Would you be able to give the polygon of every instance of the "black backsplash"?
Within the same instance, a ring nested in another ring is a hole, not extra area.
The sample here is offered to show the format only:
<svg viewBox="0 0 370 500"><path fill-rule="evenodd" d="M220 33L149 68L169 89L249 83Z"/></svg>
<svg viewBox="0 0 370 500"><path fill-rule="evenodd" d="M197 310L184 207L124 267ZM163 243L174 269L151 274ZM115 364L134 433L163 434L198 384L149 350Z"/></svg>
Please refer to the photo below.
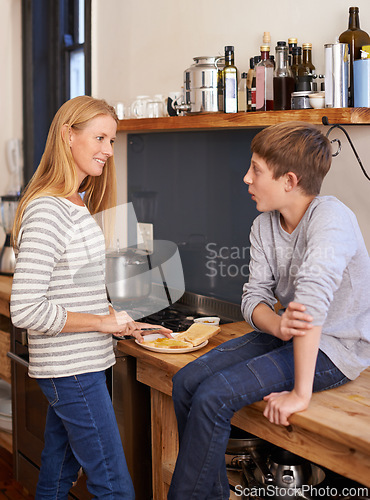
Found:
<svg viewBox="0 0 370 500"><path fill-rule="evenodd" d="M128 198L133 204L139 222L154 223L154 239L171 240L178 245L183 266L187 291L214 297L236 303L240 302L242 287L248 276L249 250L249 235L251 224L258 213L248 193L248 187L242 182L249 165L251 156L250 143L257 130L222 131L158 133L128 135Z"/></svg>

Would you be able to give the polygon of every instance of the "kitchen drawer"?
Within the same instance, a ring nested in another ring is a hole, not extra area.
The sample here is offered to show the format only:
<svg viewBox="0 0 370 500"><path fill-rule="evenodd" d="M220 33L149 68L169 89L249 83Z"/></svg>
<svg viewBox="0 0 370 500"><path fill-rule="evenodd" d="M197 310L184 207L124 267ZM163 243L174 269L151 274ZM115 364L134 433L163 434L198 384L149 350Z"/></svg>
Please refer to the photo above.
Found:
<svg viewBox="0 0 370 500"><path fill-rule="evenodd" d="M10 383L11 383L11 365L10 358L7 357L7 354L10 350L10 323L9 319L3 316L0 316L0 377Z"/></svg>

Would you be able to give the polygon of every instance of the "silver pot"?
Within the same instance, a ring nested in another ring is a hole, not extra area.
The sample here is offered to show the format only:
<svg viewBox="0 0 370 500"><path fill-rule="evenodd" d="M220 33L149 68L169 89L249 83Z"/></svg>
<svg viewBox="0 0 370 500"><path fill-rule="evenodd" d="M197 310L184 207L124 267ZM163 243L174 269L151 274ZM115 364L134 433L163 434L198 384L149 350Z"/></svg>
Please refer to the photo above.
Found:
<svg viewBox="0 0 370 500"><path fill-rule="evenodd" d="M219 84L220 73L223 67L223 63L219 62L224 58L213 56L201 56L193 58L194 64L184 72L184 98L185 102L178 108L187 111L188 113L215 112L221 111L219 104Z"/></svg>
<svg viewBox="0 0 370 500"><path fill-rule="evenodd" d="M147 251L138 249L129 248L125 250L117 250L107 251L106 256L106 284L111 301L126 301L145 298L149 296L152 287L150 254Z"/></svg>

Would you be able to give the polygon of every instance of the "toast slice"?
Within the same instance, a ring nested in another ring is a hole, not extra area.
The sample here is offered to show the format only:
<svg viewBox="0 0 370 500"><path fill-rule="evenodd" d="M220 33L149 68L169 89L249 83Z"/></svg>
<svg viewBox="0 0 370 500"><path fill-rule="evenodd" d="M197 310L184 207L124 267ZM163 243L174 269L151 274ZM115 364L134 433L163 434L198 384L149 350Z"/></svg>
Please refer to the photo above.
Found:
<svg viewBox="0 0 370 500"><path fill-rule="evenodd" d="M158 348L173 349L192 348L193 344L184 340L178 340L177 338L173 339L167 338L158 338L152 341L146 341L144 340L143 344L154 347Z"/></svg>
<svg viewBox="0 0 370 500"><path fill-rule="evenodd" d="M193 323L187 330L175 336L177 340L184 340L191 343L194 347L199 345L213 336L220 332L221 328L217 325L206 324L200 323Z"/></svg>

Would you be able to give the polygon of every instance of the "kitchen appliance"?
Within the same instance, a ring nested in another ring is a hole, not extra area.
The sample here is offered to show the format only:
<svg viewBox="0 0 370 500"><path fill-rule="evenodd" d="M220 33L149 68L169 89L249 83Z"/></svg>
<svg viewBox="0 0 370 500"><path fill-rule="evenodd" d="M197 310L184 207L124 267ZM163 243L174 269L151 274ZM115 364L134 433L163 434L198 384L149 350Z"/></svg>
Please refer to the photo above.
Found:
<svg viewBox="0 0 370 500"><path fill-rule="evenodd" d="M225 58L218 56L199 56L192 59L196 62L184 71L184 103L181 105L174 105L175 109L185 110L189 113L213 112L217 112L221 111L219 107L219 95L220 73L223 67L221 61Z"/></svg>
<svg viewBox="0 0 370 500"><path fill-rule="evenodd" d="M1 214L0 221L5 233L5 242L0 254L0 274L11 275L13 274L15 266L15 256L13 248L11 244L11 233L16 211L19 200L19 195L6 195L0 197L0 210Z"/></svg>

